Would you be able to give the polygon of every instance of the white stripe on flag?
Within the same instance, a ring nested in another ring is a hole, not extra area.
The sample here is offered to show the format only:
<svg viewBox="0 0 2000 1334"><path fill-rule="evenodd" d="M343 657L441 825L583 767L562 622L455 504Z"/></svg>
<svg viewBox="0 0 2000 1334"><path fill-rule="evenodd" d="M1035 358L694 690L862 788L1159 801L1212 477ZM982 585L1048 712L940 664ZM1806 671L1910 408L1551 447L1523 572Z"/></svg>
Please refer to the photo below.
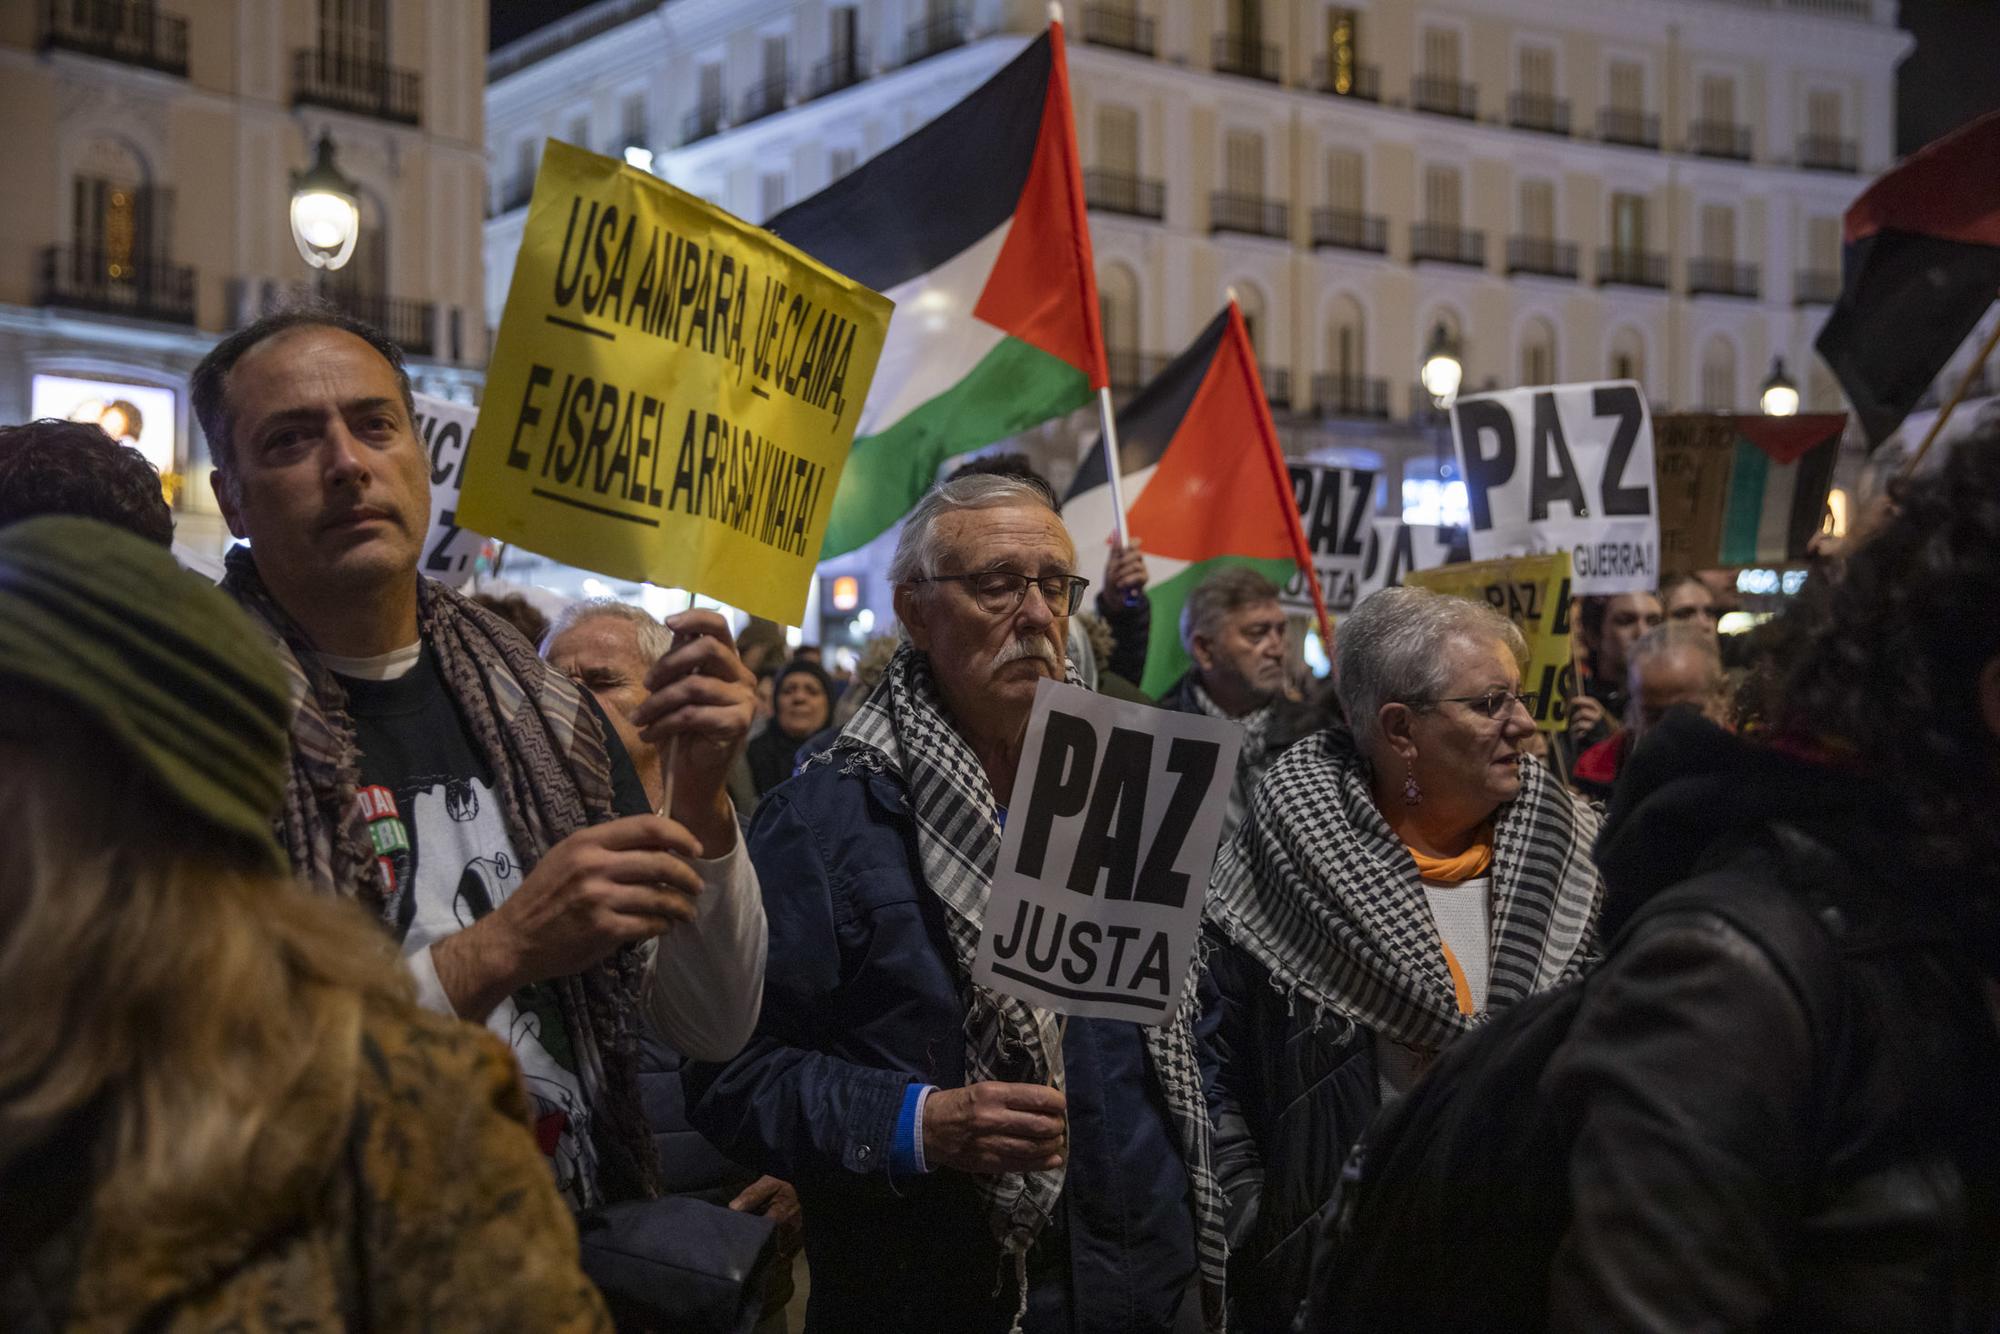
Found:
<svg viewBox="0 0 2000 1334"><path fill-rule="evenodd" d="M1063 517L1077 551L1078 573L1095 581L1101 579L1105 553L1115 531L1110 487L1103 484L1069 500L1063 507ZM1144 553L1149 585L1156 585L1186 569L1190 562ZM1127 512L1135 504L1156 471L1157 464L1122 476Z"/></svg>
<svg viewBox="0 0 2000 1334"><path fill-rule="evenodd" d="M896 304L871 388L859 419L857 438L879 433L962 380L1008 335L972 315L1011 228L1011 219L933 271L908 280L883 293Z"/></svg>

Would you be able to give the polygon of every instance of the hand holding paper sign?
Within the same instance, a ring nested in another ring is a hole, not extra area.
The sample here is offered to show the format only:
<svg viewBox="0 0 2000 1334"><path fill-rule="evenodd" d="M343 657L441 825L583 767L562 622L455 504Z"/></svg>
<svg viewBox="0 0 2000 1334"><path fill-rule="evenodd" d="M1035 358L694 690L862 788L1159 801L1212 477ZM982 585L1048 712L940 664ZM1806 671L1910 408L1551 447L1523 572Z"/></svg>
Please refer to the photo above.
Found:
<svg viewBox="0 0 2000 1334"><path fill-rule="evenodd" d="M925 1103L922 1131L926 1163L986 1175L1050 1170L1061 1165L1066 1153L1066 1099L1060 1091L1043 1085L989 1081L932 1094Z"/></svg>
<svg viewBox="0 0 2000 1334"><path fill-rule="evenodd" d="M726 791L728 773L747 737L755 705L755 679L741 661L726 623L718 613L700 609L669 618L666 626L675 633L674 646L649 670L645 684L652 693L633 713L632 721L644 739L656 745L663 756L671 755L669 814L692 830L701 843L699 855L709 858L722 856L735 844L736 823Z"/></svg>

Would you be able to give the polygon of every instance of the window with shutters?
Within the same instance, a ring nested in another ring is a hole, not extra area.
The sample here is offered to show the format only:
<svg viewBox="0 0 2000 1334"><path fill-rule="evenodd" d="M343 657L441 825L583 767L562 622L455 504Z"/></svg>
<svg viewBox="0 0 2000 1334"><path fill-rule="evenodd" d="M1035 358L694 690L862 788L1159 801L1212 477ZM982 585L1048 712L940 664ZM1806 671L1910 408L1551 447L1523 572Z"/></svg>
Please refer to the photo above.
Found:
<svg viewBox="0 0 2000 1334"><path fill-rule="evenodd" d="M1556 194L1553 182L1542 180L1524 180L1519 185L1520 226L1522 236L1531 240L1546 242L1553 241L1556 235Z"/></svg>
<svg viewBox="0 0 2000 1334"><path fill-rule="evenodd" d="M1838 274L1841 266L1842 222L1838 217L1817 217L1809 220L1807 238L1808 267L1819 273Z"/></svg>
<svg viewBox="0 0 2000 1334"><path fill-rule="evenodd" d="M723 69L721 63L706 63L700 67L697 81L698 93L698 106L705 108L715 108L720 106L723 98Z"/></svg>
<svg viewBox="0 0 2000 1334"><path fill-rule="evenodd" d="M319 48L339 62L370 63L379 64L387 60L387 0L319 0L318 9Z"/></svg>
<svg viewBox="0 0 2000 1334"><path fill-rule="evenodd" d="M1700 253L1703 258L1723 263L1734 263L1736 255L1736 214L1734 208L1724 205L1703 205L1700 214Z"/></svg>
<svg viewBox="0 0 2000 1334"><path fill-rule="evenodd" d="M1137 176L1139 171L1139 127L1137 110L1127 107L1106 104L1099 107L1096 114L1097 166L1104 170L1128 176Z"/></svg>
<svg viewBox="0 0 2000 1334"><path fill-rule="evenodd" d="M829 154L829 181L837 180L852 172L857 164L858 154L854 148L834 148Z"/></svg>
<svg viewBox="0 0 2000 1334"><path fill-rule="evenodd" d="M1615 332L1610 341L1607 368L1610 378L1635 380L1643 384L1645 377L1644 341L1636 330L1626 327Z"/></svg>
<svg viewBox="0 0 2000 1334"><path fill-rule="evenodd" d="M1634 115L1642 114L1645 109L1645 71L1642 62L1615 59L1609 65L1609 101L1612 111Z"/></svg>
<svg viewBox="0 0 2000 1334"><path fill-rule="evenodd" d="M1105 266L1098 283L1101 324L1106 350L1129 354L1137 351L1139 343L1139 295L1137 278L1127 266L1115 263Z"/></svg>
<svg viewBox="0 0 2000 1334"><path fill-rule="evenodd" d="M1231 195L1260 198L1264 195L1264 141L1260 134L1249 131L1229 131L1225 143L1225 189Z"/></svg>
<svg viewBox="0 0 2000 1334"><path fill-rule="evenodd" d="M1817 139L1828 140L1840 138L1843 132L1841 96L1836 90L1810 90L1807 97L1806 117L1807 133Z"/></svg>
<svg viewBox="0 0 2000 1334"><path fill-rule="evenodd" d="M1425 28L1422 37L1422 74L1428 78L1456 81L1460 79L1461 59L1460 36L1457 30L1448 28Z"/></svg>
<svg viewBox="0 0 2000 1334"><path fill-rule="evenodd" d="M788 39L782 35L766 35L762 41L762 81L770 87L782 87L788 75Z"/></svg>
<svg viewBox="0 0 2000 1334"><path fill-rule="evenodd" d="M1432 225L1456 228L1461 225L1462 211L1462 178L1459 168L1433 165L1425 168L1424 185L1424 222Z"/></svg>
<svg viewBox="0 0 2000 1334"><path fill-rule="evenodd" d="M1517 77L1518 91L1532 99L1552 99L1556 96L1555 55L1550 48L1524 45L1519 51Z"/></svg>
<svg viewBox="0 0 2000 1334"><path fill-rule="evenodd" d="M1637 255L1645 251L1647 240L1647 199L1641 195L1620 192L1612 194L1610 228L1612 250L1622 255Z"/></svg>
<svg viewBox="0 0 2000 1334"><path fill-rule="evenodd" d="M587 114L580 114L572 118L564 137L566 142L577 147L589 148L589 120Z"/></svg>
<svg viewBox="0 0 2000 1334"><path fill-rule="evenodd" d="M1734 350L1727 340L1718 336L1710 340L1704 350L1701 369L1701 395L1703 411L1729 411L1734 409L1737 399L1736 376L1736 362Z"/></svg>
<svg viewBox="0 0 2000 1334"><path fill-rule="evenodd" d="M1523 332L1521 351L1520 383L1524 387L1556 383L1555 330L1547 321L1538 317L1530 321Z"/></svg>
<svg viewBox="0 0 2000 1334"><path fill-rule="evenodd" d="M1261 337L1265 323L1265 302L1262 292L1253 285L1244 284L1237 289L1237 301L1253 351L1262 354Z"/></svg>
<svg viewBox="0 0 2000 1334"><path fill-rule="evenodd" d="M646 146L649 140L644 93L631 93L624 98L621 109L621 147Z"/></svg>
<svg viewBox="0 0 2000 1334"><path fill-rule="evenodd" d="M1328 153L1326 200L1328 207L1342 212L1363 213L1366 207L1366 162L1362 154L1351 150L1335 149Z"/></svg>
<svg viewBox="0 0 2000 1334"><path fill-rule="evenodd" d="M1704 75L1700 82L1700 120L1719 125L1735 125L1736 87L1734 78L1720 75Z"/></svg>
<svg viewBox="0 0 2000 1334"><path fill-rule="evenodd" d="M1248 48L1253 48L1263 42L1262 0L1227 0L1226 15L1226 34L1228 38Z"/></svg>
<svg viewBox="0 0 2000 1334"><path fill-rule="evenodd" d="M1341 296L1336 303L1329 329L1329 370L1343 385L1351 385L1366 373L1364 315L1357 301L1352 296Z"/></svg>

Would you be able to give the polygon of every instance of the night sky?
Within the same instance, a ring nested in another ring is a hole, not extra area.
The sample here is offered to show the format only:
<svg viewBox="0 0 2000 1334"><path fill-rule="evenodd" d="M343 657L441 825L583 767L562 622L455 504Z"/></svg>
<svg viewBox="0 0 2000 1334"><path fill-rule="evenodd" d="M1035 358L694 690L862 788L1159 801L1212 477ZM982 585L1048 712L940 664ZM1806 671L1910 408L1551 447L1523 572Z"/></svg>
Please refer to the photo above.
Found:
<svg viewBox="0 0 2000 1334"><path fill-rule="evenodd" d="M1898 152L1907 153L1980 114L2000 107L2000 0L1900 0L1901 23L1917 37L1917 47L1900 68L1897 112ZM490 0L490 46L495 49L585 6L590 0Z"/></svg>

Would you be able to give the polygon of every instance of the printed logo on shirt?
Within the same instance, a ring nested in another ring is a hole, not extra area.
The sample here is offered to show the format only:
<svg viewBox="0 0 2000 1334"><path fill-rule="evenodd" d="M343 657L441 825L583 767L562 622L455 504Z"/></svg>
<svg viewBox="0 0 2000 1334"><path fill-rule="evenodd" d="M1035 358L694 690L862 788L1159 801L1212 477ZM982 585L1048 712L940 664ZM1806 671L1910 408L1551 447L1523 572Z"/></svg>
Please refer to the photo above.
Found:
<svg viewBox="0 0 2000 1334"><path fill-rule="evenodd" d="M400 815L394 794L388 787L376 785L361 787L357 793L360 808L368 824L370 840L384 879L387 898L394 899L406 880L411 845L408 830Z"/></svg>

